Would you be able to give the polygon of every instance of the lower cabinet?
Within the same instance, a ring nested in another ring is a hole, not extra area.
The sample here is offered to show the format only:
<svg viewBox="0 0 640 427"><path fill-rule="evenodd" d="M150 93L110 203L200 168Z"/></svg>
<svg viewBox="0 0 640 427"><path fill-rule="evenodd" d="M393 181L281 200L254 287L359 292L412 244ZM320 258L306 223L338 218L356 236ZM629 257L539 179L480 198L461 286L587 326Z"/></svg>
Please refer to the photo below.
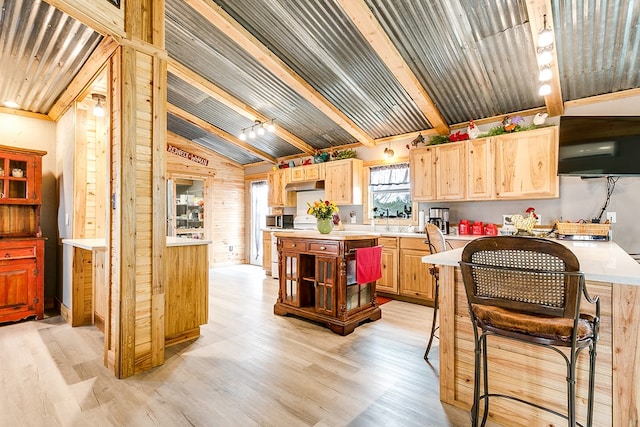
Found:
<svg viewBox="0 0 640 427"><path fill-rule="evenodd" d="M398 294L398 237L380 237L378 240L380 245L383 247L382 252L382 277L377 281L376 286L377 291L392 294Z"/></svg>
<svg viewBox="0 0 640 427"><path fill-rule="evenodd" d="M425 242L425 238L400 238L400 279L399 294L403 296L424 300L432 303L434 300L435 286L434 277L429 273L430 264L426 264L422 262L422 257L430 254L429 247Z"/></svg>
<svg viewBox="0 0 640 427"><path fill-rule="evenodd" d="M382 277L376 284L377 291L390 296L397 296L397 298L412 302L423 303L430 305L434 304L435 292L435 281L429 270L433 265L422 263L422 257L431 254L425 241L426 237L379 237L379 243L383 246L382 259ZM458 240L454 237L446 239L448 249L456 249L464 246L468 240Z"/></svg>
<svg viewBox="0 0 640 427"><path fill-rule="evenodd" d="M22 320L31 317L38 319L43 319L44 305L43 297L44 291L44 276L43 272L44 256L44 239L28 238L26 239L4 239L0 241L0 323Z"/></svg>
<svg viewBox="0 0 640 427"><path fill-rule="evenodd" d="M271 275L272 271L272 265L271 242L272 244L271 236L271 232L267 231L263 231L262 248L263 256L262 261L263 259L263 268L265 271L266 275Z"/></svg>
<svg viewBox="0 0 640 427"><path fill-rule="evenodd" d="M375 298L376 290L376 282L364 283L357 283L355 253L356 249L377 246L377 238L344 239L338 238L317 239L313 238L285 236L276 234L278 239L279 265L279 287L278 298L274 306L274 312L277 316L290 314L324 324L334 332L344 336L350 333L362 322L378 320L382 315Z"/></svg>

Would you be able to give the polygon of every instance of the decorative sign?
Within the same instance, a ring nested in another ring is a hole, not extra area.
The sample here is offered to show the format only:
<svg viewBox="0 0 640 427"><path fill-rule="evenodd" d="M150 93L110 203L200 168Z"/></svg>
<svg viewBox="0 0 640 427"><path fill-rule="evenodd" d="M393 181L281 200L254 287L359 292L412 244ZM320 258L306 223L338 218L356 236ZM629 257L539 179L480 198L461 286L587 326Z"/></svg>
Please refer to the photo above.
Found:
<svg viewBox="0 0 640 427"><path fill-rule="evenodd" d="M167 151L171 153L187 159L204 166L208 166L208 160L195 154L186 151L174 146L170 144L167 144Z"/></svg>

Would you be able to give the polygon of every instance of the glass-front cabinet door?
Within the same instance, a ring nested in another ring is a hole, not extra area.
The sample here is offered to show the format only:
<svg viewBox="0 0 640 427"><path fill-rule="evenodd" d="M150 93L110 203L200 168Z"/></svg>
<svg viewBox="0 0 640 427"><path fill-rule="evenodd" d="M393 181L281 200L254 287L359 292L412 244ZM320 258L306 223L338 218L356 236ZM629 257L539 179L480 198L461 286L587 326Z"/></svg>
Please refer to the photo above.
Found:
<svg viewBox="0 0 640 427"><path fill-rule="evenodd" d="M16 155L0 157L0 202L5 203L28 204L40 204L39 192L35 187L36 161L30 156L26 156Z"/></svg>
<svg viewBox="0 0 640 427"><path fill-rule="evenodd" d="M315 289L316 297L316 311L320 313L331 315L335 315L335 294L336 268L336 259L334 258L316 257L316 269L315 267L316 275Z"/></svg>

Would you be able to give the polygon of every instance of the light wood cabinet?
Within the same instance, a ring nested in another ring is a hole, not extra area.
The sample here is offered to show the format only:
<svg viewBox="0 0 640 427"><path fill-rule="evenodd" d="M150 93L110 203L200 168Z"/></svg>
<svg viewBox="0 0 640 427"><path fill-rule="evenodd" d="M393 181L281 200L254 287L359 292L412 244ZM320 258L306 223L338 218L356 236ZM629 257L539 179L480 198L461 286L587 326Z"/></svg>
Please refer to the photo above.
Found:
<svg viewBox="0 0 640 427"><path fill-rule="evenodd" d="M362 190L363 164L362 160L356 159L346 159L328 162L325 165L325 198L338 205L362 205Z"/></svg>
<svg viewBox="0 0 640 427"><path fill-rule="evenodd" d="M44 240L41 236L40 218L42 167L42 157L46 152L12 147L0 146L0 323L22 320L31 317L42 320L44 308Z"/></svg>
<svg viewBox="0 0 640 427"><path fill-rule="evenodd" d="M496 198L501 199L544 198L559 197L559 180L557 174L557 160L558 144L557 127L553 126L525 132L501 135L494 138L495 144Z"/></svg>
<svg viewBox="0 0 640 427"><path fill-rule="evenodd" d="M488 200L495 199L494 158L494 143L492 138L481 138L483 139L470 140L466 141L467 171L467 200Z"/></svg>
<svg viewBox="0 0 640 427"><path fill-rule="evenodd" d="M412 149L410 153L410 167L412 200L417 201L448 200L464 200L466 196L466 174L465 155L466 147L464 142L457 142L440 145Z"/></svg>
<svg viewBox="0 0 640 427"><path fill-rule="evenodd" d="M433 303L434 299L435 284L433 276L429 273L430 264L426 264L422 262L422 257L430 254L428 246L425 242L425 238L400 237L400 274L399 295L427 301Z"/></svg>
<svg viewBox="0 0 640 427"><path fill-rule="evenodd" d="M435 282L433 276L429 272L430 264L423 264L422 257L430 254L429 247L425 242L425 238L400 237L400 287L399 291L400 295L426 301L433 304L435 292Z"/></svg>
<svg viewBox="0 0 640 427"><path fill-rule="evenodd" d="M415 148L410 150L410 177L411 195L412 201L428 201L436 199L436 171L435 164L436 158L435 151L435 147L425 147L423 148Z"/></svg>
<svg viewBox="0 0 640 427"><path fill-rule="evenodd" d="M383 292L393 294L398 294L398 242L397 244L398 238L394 237L381 237L377 240L382 247L382 277L376 283L376 288L378 292Z"/></svg>
<svg viewBox="0 0 640 427"><path fill-rule="evenodd" d="M271 232L267 231L263 231L262 247L263 251L263 268L267 275L271 275L272 265L271 242L272 244L271 236Z"/></svg>
<svg viewBox="0 0 640 427"><path fill-rule="evenodd" d="M324 171L325 163L317 163L319 164L314 164L295 167L290 169L290 173L289 182L311 181L314 180L323 180L325 177Z"/></svg>
<svg viewBox="0 0 640 427"><path fill-rule="evenodd" d="M286 191L285 187L288 182L289 168L270 171L267 175L268 193L268 207L295 206L295 193Z"/></svg>

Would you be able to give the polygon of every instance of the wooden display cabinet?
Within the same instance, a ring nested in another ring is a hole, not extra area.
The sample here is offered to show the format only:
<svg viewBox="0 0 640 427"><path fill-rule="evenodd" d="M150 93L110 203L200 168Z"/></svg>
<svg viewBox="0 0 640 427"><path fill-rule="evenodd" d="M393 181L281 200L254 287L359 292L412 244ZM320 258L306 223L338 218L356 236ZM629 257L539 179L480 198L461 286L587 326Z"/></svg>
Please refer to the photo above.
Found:
<svg viewBox="0 0 640 427"><path fill-rule="evenodd" d="M361 322L368 320L375 321L382 316L376 300L376 282L358 284L355 279L355 249L377 246L377 238L373 237L350 238L328 237L324 238L294 237L277 233L278 243L280 282L278 299L274 307L274 313L278 315L291 314L324 324L337 334L344 335L350 334Z"/></svg>
<svg viewBox="0 0 640 427"><path fill-rule="evenodd" d="M47 152L34 150L28 150L14 147L0 146L0 323L15 321L34 317L42 320L44 304L44 240L41 235L40 218L42 166L42 157Z"/></svg>

